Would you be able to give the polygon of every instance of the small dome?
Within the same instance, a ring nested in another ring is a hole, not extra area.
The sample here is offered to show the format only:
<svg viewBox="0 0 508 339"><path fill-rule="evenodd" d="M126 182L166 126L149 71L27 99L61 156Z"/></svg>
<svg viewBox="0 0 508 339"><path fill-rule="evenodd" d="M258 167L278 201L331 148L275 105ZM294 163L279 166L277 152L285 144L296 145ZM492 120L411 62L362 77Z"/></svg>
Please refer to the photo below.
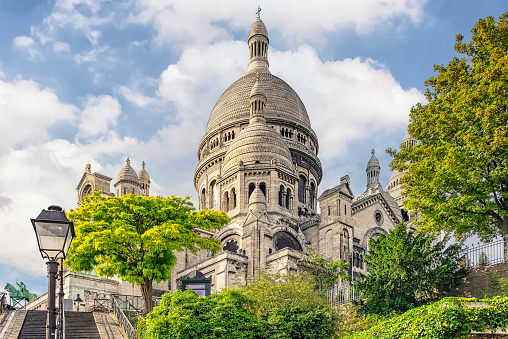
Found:
<svg viewBox="0 0 508 339"><path fill-rule="evenodd" d="M267 207L266 202L265 196L259 187L260 186L256 186L249 199L249 209L254 212L260 212L265 211Z"/></svg>
<svg viewBox="0 0 508 339"><path fill-rule="evenodd" d="M268 40L268 33L266 28L264 24L259 17L258 17L256 21L253 24L251 28L248 41L253 37L256 35L262 35L266 37Z"/></svg>
<svg viewBox="0 0 508 339"><path fill-rule="evenodd" d="M266 98L265 92L263 88L260 83L259 78L259 73L257 73L256 77L256 81L250 92L249 98L250 98L257 95L262 96Z"/></svg>
<svg viewBox="0 0 508 339"><path fill-rule="evenodd" d="M133 182L138 183L138 176L134 169L131 167L129 158L127 158L126 163L126 164L121 170L118 176L117 181L117 182L124 181L129 181Z"/></svg>
<svg viewBox="0 0 508 339"><path fill-rule="evenodd" d="M140 181L150 181L150 177L147 171L146 170L145 165L146 167L144 160L142 163L142 168L138 175L139 182Z"/></svg>
<svg viewBox="0 0 508 339"><path fill-rule="evenodd" d="M379 161L375 155L375 151L376 150L372 149L372 155L368 162L367 166L367 170L372 167L376 167L380 168L380 165Z"/></svg>

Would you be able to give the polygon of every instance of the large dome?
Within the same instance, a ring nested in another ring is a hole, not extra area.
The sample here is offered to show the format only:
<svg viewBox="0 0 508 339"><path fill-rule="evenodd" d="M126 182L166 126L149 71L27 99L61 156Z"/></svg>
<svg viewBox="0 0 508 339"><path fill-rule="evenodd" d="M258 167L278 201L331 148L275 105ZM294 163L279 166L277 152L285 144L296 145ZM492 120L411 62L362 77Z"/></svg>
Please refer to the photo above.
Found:
<svg viewBox="0 0 508 339"><path fill-rule="evenodd" d="M205 134L209 133L221 126L224 126L230 123L248 122L250 113L249 96L251 90L256 81L256 74L259 74L259 81L260 85L263 89L269 103L265 110L264 115L268 122L275 120L281 120L286 121L290 124L296 123L306 128L311 131L311 127L310 120L304 105L295 91L283 80L267 72L259 73L252 72L239 79L228 88L222 95L217 102L210 115Z"/></svg>
<svg viewBox="0 0 508 339"><path fill-rule="evenodd" d="M237 168L240 161L247 165L257 163L271 164L274 159L277 163L291 170L292 166L292 157L288 147L281 137L274 129L262 122L263 123L252 123L243 129L236 140L229 148L224 158L223 175L225 175L231 170Z"/></svg>

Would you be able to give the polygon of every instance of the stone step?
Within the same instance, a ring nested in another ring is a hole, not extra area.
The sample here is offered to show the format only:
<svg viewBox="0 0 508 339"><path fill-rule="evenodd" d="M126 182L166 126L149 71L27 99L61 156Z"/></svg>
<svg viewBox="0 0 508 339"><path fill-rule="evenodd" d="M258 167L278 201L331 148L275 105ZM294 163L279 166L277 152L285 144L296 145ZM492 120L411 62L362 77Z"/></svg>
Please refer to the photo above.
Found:
<svg viewBox="0 0 508 339"><path fill-rule="evenodd" d="M18 339L45 338L46 334L46 325L47 311L39 311L31 310L26 312L25 318L18 336Z"/></svg>
<svg viewBox="0 0 508 339"><path fill-rule="evenodd" d="M66 338L79 339L101 339L95 320L94 316L92 312L73 312L69 311L65 313L65 332Z"/></svg>

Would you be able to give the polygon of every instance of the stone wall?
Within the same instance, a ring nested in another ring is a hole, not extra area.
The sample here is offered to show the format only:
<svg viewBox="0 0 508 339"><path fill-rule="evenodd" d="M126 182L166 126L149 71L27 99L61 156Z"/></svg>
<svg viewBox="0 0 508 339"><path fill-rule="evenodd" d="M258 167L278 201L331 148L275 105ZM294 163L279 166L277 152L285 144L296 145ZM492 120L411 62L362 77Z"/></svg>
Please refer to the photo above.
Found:
<svg viewBox="0 0 508 339"><path fill-rule="evenodd" d="M464 280L463 283L449 293L450 296L459 297L471 297L482 298L483 294L481 289L487 289L489 298L492 296L490 276L492 272L495 272L498 279L503 278L508 280L508 261L495 265L491 265L473 270Z"/></svg>

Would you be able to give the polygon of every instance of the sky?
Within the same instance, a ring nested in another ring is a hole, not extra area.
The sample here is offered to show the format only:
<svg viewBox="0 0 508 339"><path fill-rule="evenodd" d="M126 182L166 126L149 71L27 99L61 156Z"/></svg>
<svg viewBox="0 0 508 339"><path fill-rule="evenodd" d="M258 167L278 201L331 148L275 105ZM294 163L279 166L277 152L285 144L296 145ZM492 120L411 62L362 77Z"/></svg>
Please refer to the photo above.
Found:
<svg viewBox="0 0 508 339"><path fill-rule="evenodd" d="M54 0L50 1L0 0L0 284L24 281L31 291L41 294L47 289L46 266L40 255L30 220L50 205L57 204L68 210L77 206L77 185L88 162L92 170L112 177L114 182L127 157L138 173L144 160L151 178L151 195L190 196L195 202L197 195L192 181L197 162L197 148L214 104L227 87L246 73L248 60L247 38L259 4L270 38L269 53L270 71L293 87L304 103L319 141L323 175L319 192L337 185L341 176L349 174L354 195L363 194L366 183L365 168L373 147L381 164L381 183L385 187L390 176L388 148L397 148L405 134L411 106L424 101L425 80L433 76L433 65L447 63L457 55L453 49L456 34L461 33L469 40L471 30L478 19L490 16L498 17L508 9L505 1L439 0L282 0L278 1L220 0L173 1L169 0Z"/></svg>

